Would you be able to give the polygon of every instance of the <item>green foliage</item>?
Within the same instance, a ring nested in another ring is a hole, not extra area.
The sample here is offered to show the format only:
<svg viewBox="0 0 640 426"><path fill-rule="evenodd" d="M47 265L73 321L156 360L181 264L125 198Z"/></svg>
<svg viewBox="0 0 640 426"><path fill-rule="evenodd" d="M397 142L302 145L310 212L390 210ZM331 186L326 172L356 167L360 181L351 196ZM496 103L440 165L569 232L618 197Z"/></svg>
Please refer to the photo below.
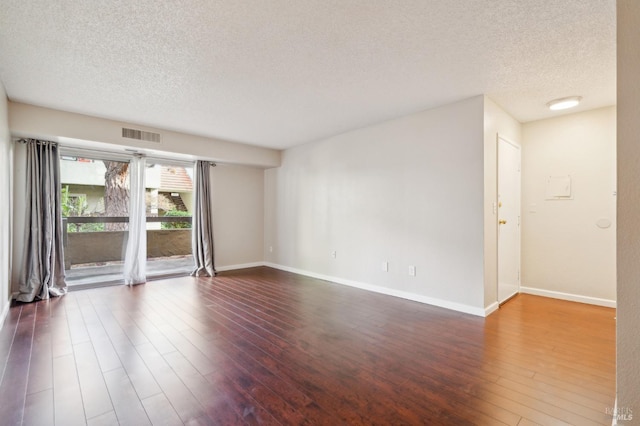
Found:
<svg viewBox="0 0 640 426"><path fill-rule="evenodd" d="M78 231L73 231L69 230L69 232L98 232L105 231L105 223L88 223L84 224L74 224L77 230Z"/></svg>
<svg viewBox="0 0 640 426"><path fill-rule="evenodd" d="M192 224L188 222L161 222L161 229L190 229ZM189 217L192 215L186 211L175 210L171 210L164 213L164 217Z"/></svg>
<svg viewBox="0 0 640 426"><path fill-rule="evenodd" d="M62 213L63 217L76 216L83 216L88 206L85 194L72 195L69 192L69 187L68 185L61 189L61 201Z"/></svg>
<svg viewBox="0 0 640 426"><path fill-rule="evenodd" d="M61 189L61 204L62 216L65 217L86 216L86 213L88 206L86 195L83 194L70 196L68 184ZM105 223L87 223L85 224L68 224L67 232L90 232L105 231Z"/></svg>

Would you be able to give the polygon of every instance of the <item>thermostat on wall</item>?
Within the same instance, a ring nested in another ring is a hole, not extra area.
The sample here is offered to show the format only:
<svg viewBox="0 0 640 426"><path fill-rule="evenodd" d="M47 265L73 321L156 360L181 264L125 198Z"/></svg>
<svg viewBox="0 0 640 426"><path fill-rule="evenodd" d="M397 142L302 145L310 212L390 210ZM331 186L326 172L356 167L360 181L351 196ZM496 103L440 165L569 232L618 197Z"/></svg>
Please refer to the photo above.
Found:
<svg viewBox="0 0 640 426"><path fill-rule="evenodd" d="M565 176L550 176L547 178L546 193L546 200L563 200L572 199L571 182L571 178L570 174Z"/></svg>

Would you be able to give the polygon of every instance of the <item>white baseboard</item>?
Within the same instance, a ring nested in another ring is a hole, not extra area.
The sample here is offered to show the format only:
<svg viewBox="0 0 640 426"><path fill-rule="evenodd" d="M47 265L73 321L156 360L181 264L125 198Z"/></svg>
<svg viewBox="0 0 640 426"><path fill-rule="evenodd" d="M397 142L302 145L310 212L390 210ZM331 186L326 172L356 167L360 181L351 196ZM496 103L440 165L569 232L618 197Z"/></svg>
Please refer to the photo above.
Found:
<svg viewBox="0 0 640 426"><path fill-rule="evenodd" d="M219 272L229 271L234 270L251 268L256 267L265 266L265 262L253 262L251 263L240 264L217 267L216 266L216 271Z"/></svg>
<svg viewBox="0 0 640 426"><path fill-rule="evenodd" d="M490 315L492 313L499 309L500 304L496 301L497 302L494 302L487 307L485 309L485 317Z"/></svg>
<svg viewBox="0 0 640 426"><path fill-rule="evenodd" d="M561 292L529 287L521 286L519 291L522 293L558 299L582 303L607 307L616 308L616 301L607 299L598 298Z"/></svg>
<svg viewBox="0 0 640 426"><path fill-rule="evenodd" d="M317 273L286 266L267 262L264 265L272 268L307 276L314 278L378 293L401 298L431 305L469 314L483 317L488 315L486 309L448 301L408 292L392 289L385 287L370 284Z"/></svg>
<svg viewBox="0 0 640 426"><path fill-rule="evenodd" d="M11 299L7 301L6 301L5 305L0 315L0 330L2 330L5 321L8 315L10 308L12 300Z"/></svg>

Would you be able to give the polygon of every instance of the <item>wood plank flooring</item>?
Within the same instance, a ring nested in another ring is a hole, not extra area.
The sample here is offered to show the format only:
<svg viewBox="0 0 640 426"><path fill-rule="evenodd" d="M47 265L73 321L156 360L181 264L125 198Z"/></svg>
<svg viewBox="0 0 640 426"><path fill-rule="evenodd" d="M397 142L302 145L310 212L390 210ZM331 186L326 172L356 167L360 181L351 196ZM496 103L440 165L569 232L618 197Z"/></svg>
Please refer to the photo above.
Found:
<svg viewBox="0 0 640 426"><path fill-rule="evenodd" d="M520 294L486 319L266 268L256 268L220 274L219 278L176 278L132 287L118 286L72 292L61 298L12 307L0 334L0 423L4 425L210 425L291 424L522 425L610 425L615 388L615 310Z"/></svg>

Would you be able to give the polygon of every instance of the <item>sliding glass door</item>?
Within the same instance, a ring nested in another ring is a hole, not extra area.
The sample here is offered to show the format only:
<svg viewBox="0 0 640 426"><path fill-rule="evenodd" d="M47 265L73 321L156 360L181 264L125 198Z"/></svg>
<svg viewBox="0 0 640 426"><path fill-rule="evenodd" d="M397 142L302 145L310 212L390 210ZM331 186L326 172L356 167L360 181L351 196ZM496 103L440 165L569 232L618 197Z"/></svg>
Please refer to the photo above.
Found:
<svg viewBox="0 0 640 426"><path fill-rule="evenodd" d="M68 285L99 285L123 282L123 266L130 214L130 195L129 163L126 158L98 158L86 151L63 151L60 164L61 176L62 208L64 226L65 266ZM145 195L147 278L155 278L189 274L194 267L191 245L191 222L193 198L193 169L190 164L162 162L147 159L145 173Z"/></svg>

